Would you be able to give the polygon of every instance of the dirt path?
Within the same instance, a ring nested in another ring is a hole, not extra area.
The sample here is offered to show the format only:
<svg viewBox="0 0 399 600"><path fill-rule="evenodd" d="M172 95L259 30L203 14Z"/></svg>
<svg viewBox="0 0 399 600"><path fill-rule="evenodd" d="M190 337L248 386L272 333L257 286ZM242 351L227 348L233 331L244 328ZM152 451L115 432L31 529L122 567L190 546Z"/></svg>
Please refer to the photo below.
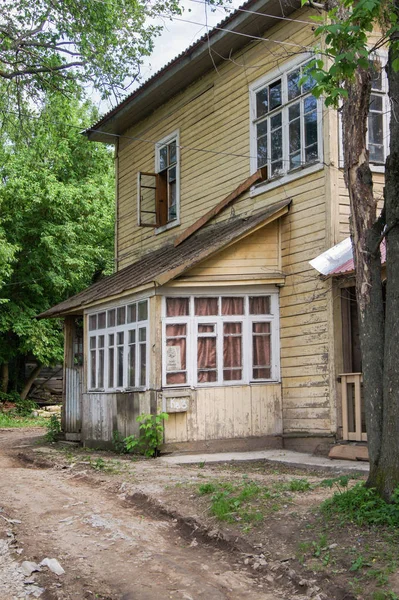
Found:
<svg viewBox="0 0 399 600"><path fill-rule="evenodd" d="M99 598L110 600L198 599L219 600L267 600L288 599L293 597L271 587L266 580L252 575L243 566L242 560L230 553L205 542L185 535L176 521L161 517L155 518L123 499L123 495L114 494L86 479L61 470L29 468L18 459L19 448L31 444L36 432L0 431L0 562L0 600L34 597L35 585L45 590L40 597L45 600ZM56 558L65 570L65 575L57 576L45 569L28 579L36 583L26 584L20 576L18 564L25 560L40 562L45 557ZM9 519L22 521L12 524Z"/></svg>

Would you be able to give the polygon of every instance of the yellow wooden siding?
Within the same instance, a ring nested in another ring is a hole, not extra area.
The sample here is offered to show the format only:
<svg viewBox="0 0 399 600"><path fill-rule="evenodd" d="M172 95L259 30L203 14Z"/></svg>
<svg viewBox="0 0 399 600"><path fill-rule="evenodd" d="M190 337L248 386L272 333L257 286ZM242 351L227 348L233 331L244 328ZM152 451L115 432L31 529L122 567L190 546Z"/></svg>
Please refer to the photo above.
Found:
<svg viewBox="0 0 399 600"><path fill-rule="evenodd" d="M337 242L342 240L350 235L349 226L350 209L348 192L345 186L343 172L340 170L339 189L339 238ZM383 200L384 174L375 172L374 171L373 176L374 195L379 201L379 209L382 210Z"/></svg>
<svg viewBox="0 0 399 600"><path fill-rule="evenodd" d="M228 275L236 276L237 274L244 275L266 276L269 273L276 273L279 268L279 225L277 221L262 228L221 252L192 269L185 274L185 277Z"/></svg>
<svg viewBox="0 0 399 600"><path fill-rule="evenodd" d="M120 139L118 164L119 177L118 246L118 269L126 266L135 260L141 253L160 246L183 230L234 189L241 182L247 178L250 172L249 149L249 84L287 61L286 47L269 42L252 43L234 58L234 62L228 60L218 67L218 72L212 71L157 110L154 114L126 132L126 137L137 137L148 141L140 141L124 138ZM178 128L180 133L181 155L181 199L180 226L158 235L151 228L137 228L137 171L154 171L154 143ZM268 34L268 38L311 46L313 42L312 28L299 23L279 23ZM274 200L276 192L263 197L262 203L246 194L246 207L241 203L242 208L252 209ZM230 208L220 216L225 219L230 216ZM312 13L301 12L302 17Z"/></svg>
<svg viewBox="0 0 399 600"><path fill-rule="evenodd" d="M165 443L238 438L254 436L282 435L281 388L280 384L269 384L266 385L217 387L196 389L193 393L189 412L170 414L168 419L165 423Z"/></svg>

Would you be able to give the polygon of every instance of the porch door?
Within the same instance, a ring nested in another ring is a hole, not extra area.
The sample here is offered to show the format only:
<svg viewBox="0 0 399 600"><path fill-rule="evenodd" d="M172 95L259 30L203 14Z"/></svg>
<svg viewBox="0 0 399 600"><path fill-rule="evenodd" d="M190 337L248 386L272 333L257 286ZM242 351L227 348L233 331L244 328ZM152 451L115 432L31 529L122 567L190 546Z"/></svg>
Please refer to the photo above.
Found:
<svg viewBox="0 0 399 600"><path fill-rule="evenodd" d="M72 318L65 325L65 361L64 404L64 408L63 412L64 416L63 428L66 438L70 440L79 440L81 431L81 421L82 419L81 410L83 371L83 327L79 320Z"/></svg>

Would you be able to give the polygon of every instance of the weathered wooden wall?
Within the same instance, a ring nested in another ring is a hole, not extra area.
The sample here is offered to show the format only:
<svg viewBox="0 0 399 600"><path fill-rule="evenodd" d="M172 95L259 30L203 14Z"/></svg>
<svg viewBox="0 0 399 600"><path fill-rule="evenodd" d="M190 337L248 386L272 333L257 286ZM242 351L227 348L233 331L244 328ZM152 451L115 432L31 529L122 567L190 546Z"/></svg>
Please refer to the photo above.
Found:
<svg viewBox="0 0 399 600"><path fill-rule="evenodd" d="M190 409L186 412L170 414L168 419L165 423L165 443L240 438L255 436L265 436L282 435L282 425L281 388L280 384L219 387L198 389L190 392ZM157 403L162 407L162 393Z"/></svg>

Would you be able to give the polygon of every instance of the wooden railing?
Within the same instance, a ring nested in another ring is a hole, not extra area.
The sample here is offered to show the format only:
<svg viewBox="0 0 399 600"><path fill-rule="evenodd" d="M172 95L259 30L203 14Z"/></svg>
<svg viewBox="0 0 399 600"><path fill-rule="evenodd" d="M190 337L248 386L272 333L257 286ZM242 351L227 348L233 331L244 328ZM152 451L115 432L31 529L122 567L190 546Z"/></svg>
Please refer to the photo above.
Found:
<svg viewBox="0 0 399 600"><path fill-rule="evenodd" d="M340 375L341 382L342 404L342 415L343 439L350 441L367 441L367 433L365 432L364 417L364 412L362 400L361 386L363 379L362 373L345 373Z"/></svg>

